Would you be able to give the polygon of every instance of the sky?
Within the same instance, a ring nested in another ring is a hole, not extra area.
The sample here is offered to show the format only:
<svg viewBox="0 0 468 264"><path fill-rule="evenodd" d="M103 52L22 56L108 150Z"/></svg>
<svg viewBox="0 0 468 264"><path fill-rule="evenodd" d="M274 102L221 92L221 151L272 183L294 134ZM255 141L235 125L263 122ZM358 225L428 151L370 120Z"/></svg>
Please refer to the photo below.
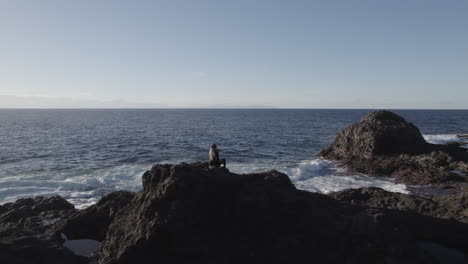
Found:
<svg viewBox="0 0 468 264"><path fill-rule="evenodd" d="M0 0L0 108L252 108L381 108L468 109L468 0L463 0L234 0L154 0L150 1L138 0Z"/></svg>

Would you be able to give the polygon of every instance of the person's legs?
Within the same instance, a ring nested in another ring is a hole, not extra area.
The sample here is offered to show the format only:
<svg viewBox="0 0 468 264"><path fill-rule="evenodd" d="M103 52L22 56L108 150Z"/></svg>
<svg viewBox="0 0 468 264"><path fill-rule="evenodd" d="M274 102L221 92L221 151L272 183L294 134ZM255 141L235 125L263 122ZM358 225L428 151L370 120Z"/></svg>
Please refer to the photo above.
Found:
<svg viewBox="0 0 468 264"><path fill-rule="evenodd" d="M222 161L216 161L214 160L209 162L209 166L214 167L218 167L219 169L220 165L221 167Z"/></svg>

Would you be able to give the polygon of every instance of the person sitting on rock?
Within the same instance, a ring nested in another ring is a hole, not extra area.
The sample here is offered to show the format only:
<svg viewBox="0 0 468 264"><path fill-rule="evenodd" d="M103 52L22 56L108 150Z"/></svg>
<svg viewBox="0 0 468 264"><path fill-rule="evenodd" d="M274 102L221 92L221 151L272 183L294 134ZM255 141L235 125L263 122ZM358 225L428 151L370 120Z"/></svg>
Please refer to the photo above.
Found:
<svg viewBox="0 0 468 264"><path fill-rule="evenodd" d="M212 167L221 167L222 164L225 169L226 167L226 160L224 159L219 160L219 155L216 144L214 144L210 147L209 154L209 166Z"/></svg>

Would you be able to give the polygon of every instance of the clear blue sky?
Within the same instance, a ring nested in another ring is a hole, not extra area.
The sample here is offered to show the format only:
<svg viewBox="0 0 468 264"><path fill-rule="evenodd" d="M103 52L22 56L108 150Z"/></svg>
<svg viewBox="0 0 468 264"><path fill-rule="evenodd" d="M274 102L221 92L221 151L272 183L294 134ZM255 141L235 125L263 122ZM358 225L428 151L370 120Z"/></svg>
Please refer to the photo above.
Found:
<svg viewBox="0 0 468 264"><path fill-rule="evenodd" d="M271 107L302 108L468 108L468 0L344 0L340 1L288 0L185 0L150 1L84 0L2 0L0 4L0 107Z"/></svg>

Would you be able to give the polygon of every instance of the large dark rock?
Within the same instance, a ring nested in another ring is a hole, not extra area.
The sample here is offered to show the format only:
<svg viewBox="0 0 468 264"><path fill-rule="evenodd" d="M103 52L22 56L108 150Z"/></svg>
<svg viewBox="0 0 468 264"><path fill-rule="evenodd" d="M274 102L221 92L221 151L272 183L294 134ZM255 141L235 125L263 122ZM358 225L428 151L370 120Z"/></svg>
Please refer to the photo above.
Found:
<svg viewBox="0 0 468 264"><path fill-rule="evenodd" d="M54 224L68 217L75 211L74 206L61 197L55 196L47 198L41 197L21 199L14 203L10 203L0 206L0 257L1 263L22 264L36 264L87 263L87 259L76 255L67 249L63 247L63 241L58 234L54 233Z"/></svg>
<svg viewBox="0 0 468 264"><path fill-rule="evenodd" d="M134 193L123 191L115 191L101 198L97 203L82 210L79 210L74 213L64 221L57 227L58 232L62 232L70 239L91 239L101 241L105 238L108 228L118 211L126 206L130 202L134 195Z"/></svg>
<svg viewBox="0 0 468 264"><path fill-rule="evenodd" d="M401 182L409 184L428 184L455 181L467 182L468 165L468 154L466 149L453 144L445 145L430 144L425 141L417 127L406 121L401 117L389 111L376 111L367 115L358 122L339 131L334 141L327 147L320 151L319 156L327 159L339 161L339 164L352 170L375 175L389 175Z"/></svg>
<svg viewBox="0 0 468 264"><path fill-rule="evenodd" d="M49 198L41 197L20 199L13 203L7 203L1 206L0 207L0 228L8 223L18 226L19 225L28 227L37 225L38 226L42 226L40 221L49 219L62 218L66 216L69 212L74 210L74 206L64 199L58 196L47 197ZM43 214L43 217L38 217L39 214Z"/></svg>
<svg viewBox="0 0 468 264"><path fill-rule="evenodd" d="M454 220L449 220L416 211L406 210L396 207L392 209L354 202L349 199L338 199L338 194L331 197L297 190L286 175L275 171L253 174L239 175L222 168L209 169L206 164L182 164L176 165L156 165L143 175L143 190L137 193L126 207L119 210L109 228L100 253L100 263L110 264L119 263L301 263L305 262L328 263L438 263L435 253L420 245L421 241L439 249L449 247L462 256L468 252L466 245L458 240L468 234L467 223ZM385 203L391 199L377 192L377 196ZM431 235L434 229L441 230L435 235ZM402 198L397 196L394 203Z"/></svg>
<svg viewBox="0 0 468 264"><path fill-rule="evenodd" d="M425 153L428 149L428 144L421 134L418 128L411 123L406 122L403 118L391 112L382 110L373 112L362 118L360 122L353 124L346 128L339 131L333 143L329 146L320 152L321 156L339 159L372 159L376 156L383 155L401 154L405 153L412 154Z"/></svg>

